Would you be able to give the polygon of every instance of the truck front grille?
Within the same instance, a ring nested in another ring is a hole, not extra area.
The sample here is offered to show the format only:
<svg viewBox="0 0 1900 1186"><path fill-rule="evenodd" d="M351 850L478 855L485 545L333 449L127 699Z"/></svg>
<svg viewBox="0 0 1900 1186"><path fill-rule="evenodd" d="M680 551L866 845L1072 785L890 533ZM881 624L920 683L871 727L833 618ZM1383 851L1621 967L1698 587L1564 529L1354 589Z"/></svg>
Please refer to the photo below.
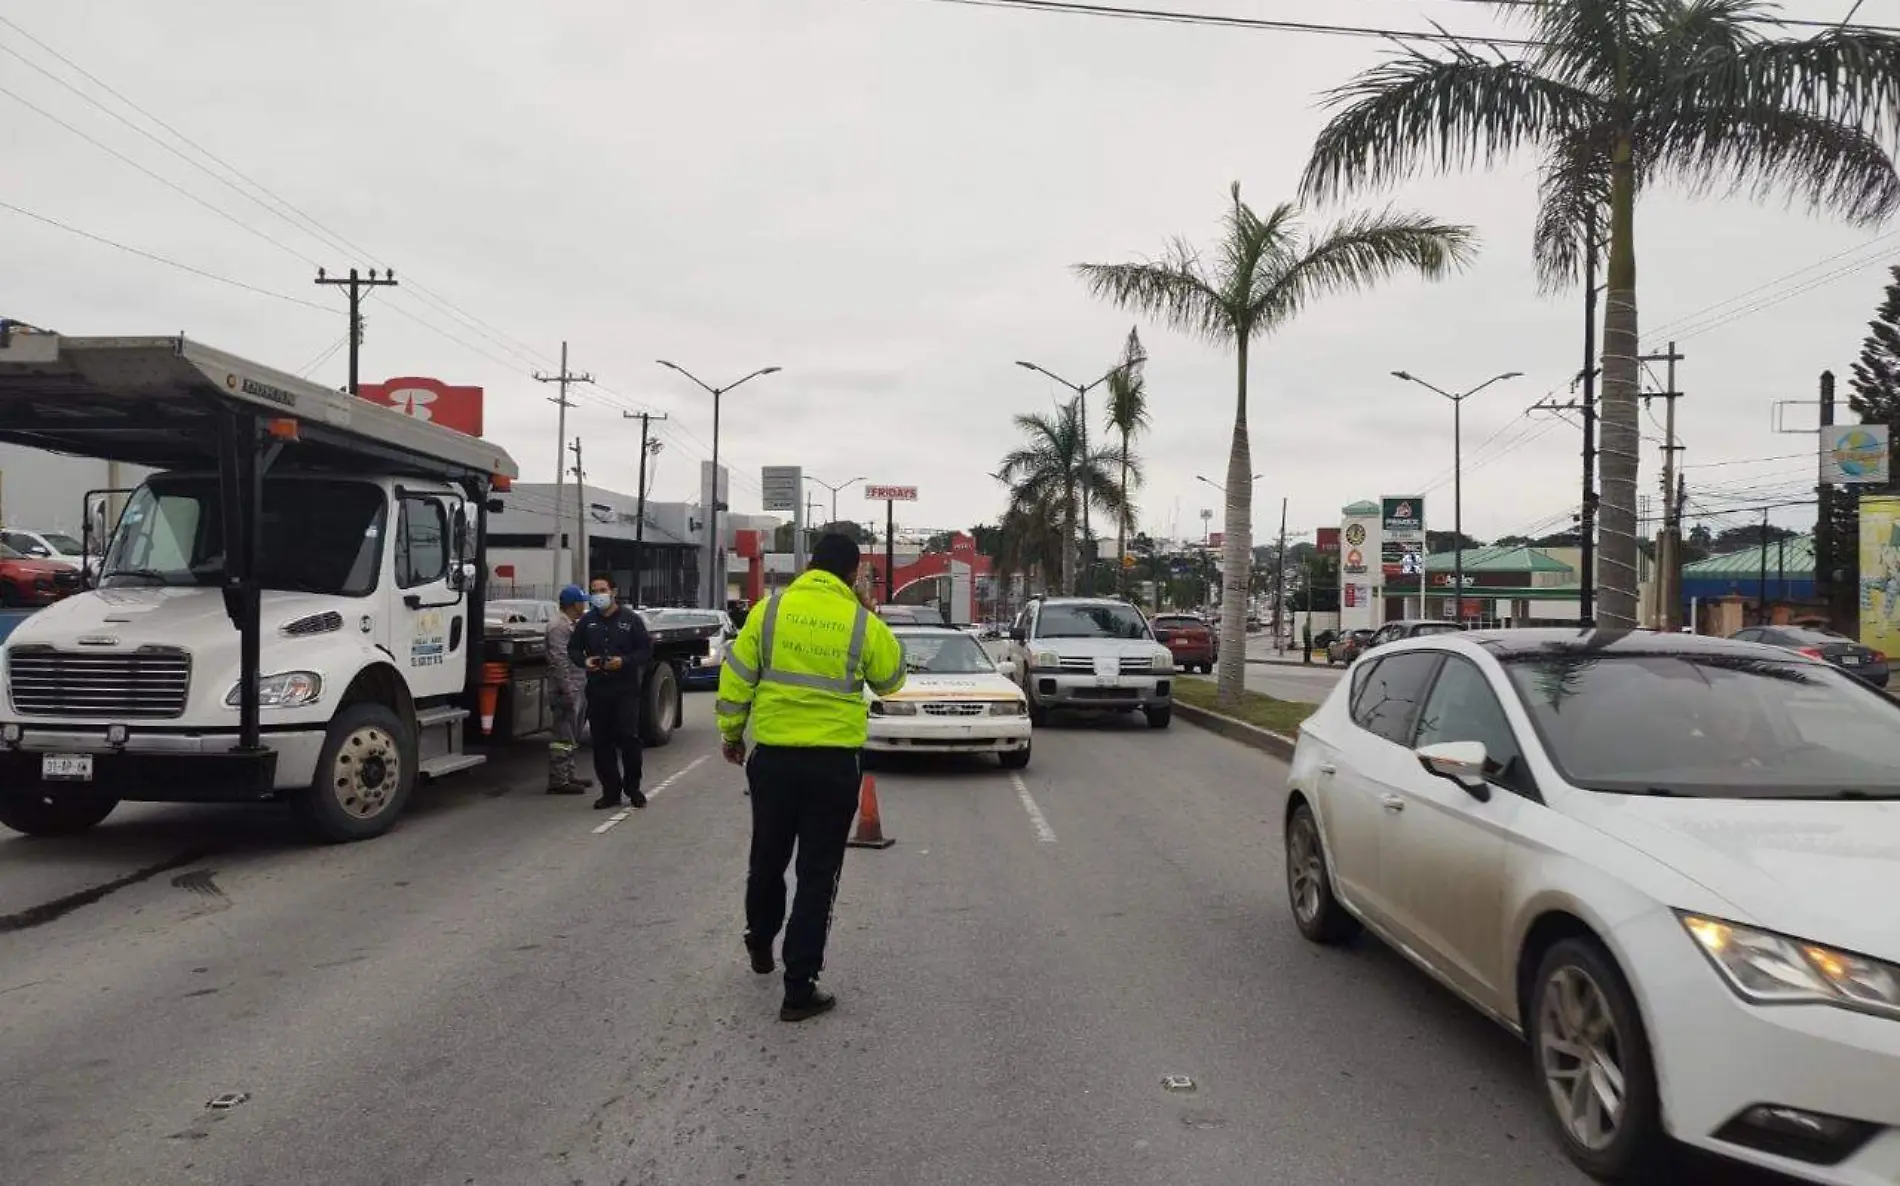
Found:
<svg viewBox="0 0 1900 1186"><path fill-rule="evenodd" d="M1119 670L1122 674L1145 673L1152 671L1153 667L1153 659L1148 656L1121 656L1119 663Z"/></svg>
<svg viewBox="0 0 1900 1186"><path fill-rule="evenodd" d="M116 720L177 718L184 713L190 682L190 657L187 650L149 645L128 653L98 653L56 649L48 646L19 646L7 650L7 685L14 709L25 716Z"/></svg>
<svg viewBox="0 0 1900 1186"><path fill-rule="evenodd" d="M1095 669L1095 661L1093 657L1087 656L1059 656L1059 669L1063 671L1093 673Z"/></svg>

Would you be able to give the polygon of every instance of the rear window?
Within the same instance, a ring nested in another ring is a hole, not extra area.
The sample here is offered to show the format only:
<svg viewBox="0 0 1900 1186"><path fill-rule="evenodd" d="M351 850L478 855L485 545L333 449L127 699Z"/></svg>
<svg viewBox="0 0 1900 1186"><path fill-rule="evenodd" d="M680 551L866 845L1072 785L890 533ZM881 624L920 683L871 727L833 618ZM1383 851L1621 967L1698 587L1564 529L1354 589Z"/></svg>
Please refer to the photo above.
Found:
<svg viewBox="0 0 1900 1186"><path fill-rule="evenodd" d="M1159 617L1153 620L1155 628L1170 629L1208 629L1207 624L1197 619L1189 617L1174 616L1170 617Z"/></svg>

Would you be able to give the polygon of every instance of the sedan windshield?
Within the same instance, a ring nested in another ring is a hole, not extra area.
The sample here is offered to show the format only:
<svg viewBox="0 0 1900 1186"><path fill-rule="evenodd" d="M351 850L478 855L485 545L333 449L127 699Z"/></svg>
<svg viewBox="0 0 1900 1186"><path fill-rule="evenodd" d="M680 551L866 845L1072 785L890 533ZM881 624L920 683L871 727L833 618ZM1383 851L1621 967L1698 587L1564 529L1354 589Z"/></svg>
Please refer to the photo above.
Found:
<svg viewBox="0 0 1900 1186"><path fill-rule="evenodd" d="M258 577L264 588L352 596L364 596L376 589L386 506L384 492L375 485L348 479L282 479L263 483L263 507L259 527ZM106 587L220 584L224 574L224 525L216 479L167 477L150 482L132 495L108 550L101 584Z"/></svg>
<svg viewBox="0 0 1900 1186"><path fill-rule="evenodd" d="M1150 637L1147 625L1137 611L1130 607L1119 605L1056 605L1044 607L1037 621L1036 637L1040 639L1073 638L1145 639Z"/></svg>
<svg viewBox="0 0 1900 1186"><path fill-rule="evenodd" d="M995 669L980 645L968 635L898 630L894 632L902 645L908 670L913 673L954 675L991 673Z"/></svg>
<svg viewBox="0 0 1900 1186"><path fill-rule="evenodd" d="M78 540L62 533L42 533L42 537L48 546L55 550L59 555L70 555L77 556L83 552L83 544Z"/></svg>
<svg viewBox="0 0 1900 1186"><path fill-rule="evenodd" d="M1629 652L1597 655L1569 652L1507 658L1507 669L1552 762L1569 782L1589 790L1719 798L1900 798L1900 705L1823 665L1720 653Z"/></svg>

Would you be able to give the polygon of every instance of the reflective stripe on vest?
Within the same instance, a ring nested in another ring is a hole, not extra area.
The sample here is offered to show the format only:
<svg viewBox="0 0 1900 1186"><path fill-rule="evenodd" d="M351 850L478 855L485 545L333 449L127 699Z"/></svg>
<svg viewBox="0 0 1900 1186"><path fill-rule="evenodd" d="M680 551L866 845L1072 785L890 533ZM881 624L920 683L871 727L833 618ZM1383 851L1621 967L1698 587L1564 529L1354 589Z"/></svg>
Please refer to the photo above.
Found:
<svg viewBox="0 0 1900 1186"><path fill-rule="evenodd" d="M760 677L758 673L743 663L728 651L724 661L725 666L731 669L746 685L755 686L759 683Z"/></svg>
<svg viewBox="0 0 1900 1186"><path fill-rule="evenodd" d="M719 715L732 716L749 716L750 705L721 699L715 701L715 713Z"/></svg>
<svg viewBox="0 0 1900 1186"><path fill-rule="evenodd" d="M773 664L773 645L781 599L780 594L769 601L761 628L760 641L761 671L757 680L845 695L861 695L864 683L858 675L868 628L869 614L862 606L857 606L845 660L846 675L842 678L799 672L780 670Z"/></svg>

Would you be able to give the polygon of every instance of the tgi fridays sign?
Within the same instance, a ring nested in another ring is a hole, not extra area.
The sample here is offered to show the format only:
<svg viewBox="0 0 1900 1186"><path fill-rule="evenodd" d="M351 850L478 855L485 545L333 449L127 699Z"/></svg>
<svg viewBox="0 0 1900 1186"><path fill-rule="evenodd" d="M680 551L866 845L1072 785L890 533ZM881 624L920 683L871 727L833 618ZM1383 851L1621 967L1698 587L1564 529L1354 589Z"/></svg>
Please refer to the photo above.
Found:
<svg viewBox="0 0 1900 1186"><path fill-rule="evenodd" d="M864 489L864 498L869 501L918 501L918 486L880 485L867 485Z"/></svg>

